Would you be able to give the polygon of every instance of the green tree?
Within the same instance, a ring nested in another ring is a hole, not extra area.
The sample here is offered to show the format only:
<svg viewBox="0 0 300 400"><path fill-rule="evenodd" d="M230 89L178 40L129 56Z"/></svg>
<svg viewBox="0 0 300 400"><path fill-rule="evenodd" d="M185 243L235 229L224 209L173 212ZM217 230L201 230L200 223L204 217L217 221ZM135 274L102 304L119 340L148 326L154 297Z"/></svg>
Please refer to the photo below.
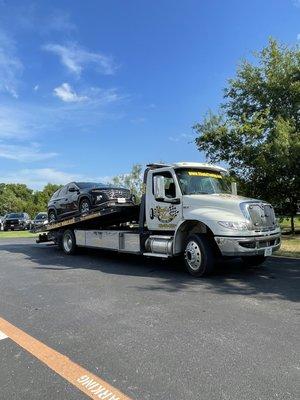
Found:
<svg viewBox="0 0 300 400"><path fill-rule="evenodd" d="M46 211L47 209L47 205L51 197L55 191L59 189L63 185L60 185L48 183L43 189L44 190L35 192L34 197L34 202L37 206L40 212L41 211Z"/></svg>
<svg viewBox="0 0 300 400"><path fill-rule="evenodd" d="M44 187L42 191L34 191L30 189L24 184L8 184L0 183L0 216L10 212L26 212L32 217L34 217L36 213L47 210L47 205L49 200L52 195L61 185L52 184L48 184Z"/></svg>
<svg viewBox="0 0 300 400"><path fill-rule="evenodd" d="M247 61L243 61L237 70L235 78L229 80L228 85L224 92L224 100L218 113L209 113L201 122L196 124L193 128L197 134L196 145L200 151L204 151L208 159L213 162L225 161L242 184L245 194L267 200L273 203L279 212L291 215L291 228L294 233L294 220L300 195L300 55L299 46L292 48L278 44L274 39L270 39L268 44L262 51L254 53L257 61L254 65Z"/></svg>
<svg viewBox="0 0 300 400"><path fill-rule="evenodd" d="M112 179L112 183L117 186L123 186L129 189L130 189L131 193L135 195L137 199L137 202L140 202L141 197L142 193L143 183L142 169L142 165L138 164L134 164L130 173L117 176Z"/></svg>
<svg viewBox="0 0 300 400"><path fill-rule="evenodd" d="M13 212L23 210L24 205L25 203L22 199L17 196L12 185L8 185L1 183L0 186L0 215L4 215L9 212Z"/></svg>

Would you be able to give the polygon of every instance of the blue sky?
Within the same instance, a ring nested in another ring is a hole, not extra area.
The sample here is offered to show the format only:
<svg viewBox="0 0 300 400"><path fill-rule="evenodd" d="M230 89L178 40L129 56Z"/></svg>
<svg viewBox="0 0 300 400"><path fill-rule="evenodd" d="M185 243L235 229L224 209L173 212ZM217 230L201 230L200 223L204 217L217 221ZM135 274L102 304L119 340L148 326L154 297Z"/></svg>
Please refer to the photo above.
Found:
<svg viewBox="0 0 300 400"><path fill-rule="evenodd" d="M234 75L237 64L242 57L251 58L251 52L264 47L270 35L291 46L300 41L300 0L226 0L195 1L105 0L51 0L30 1L0 0L0 182L23 182L37 190L48 182L66 183L72 180L106 180L115 175L128 172L133 163L188 161L205 161L204 155L198 152L192 142L194 137L191 126L203 116L208 109L216 109L222 98L222 91L228 78Z"/></svg>

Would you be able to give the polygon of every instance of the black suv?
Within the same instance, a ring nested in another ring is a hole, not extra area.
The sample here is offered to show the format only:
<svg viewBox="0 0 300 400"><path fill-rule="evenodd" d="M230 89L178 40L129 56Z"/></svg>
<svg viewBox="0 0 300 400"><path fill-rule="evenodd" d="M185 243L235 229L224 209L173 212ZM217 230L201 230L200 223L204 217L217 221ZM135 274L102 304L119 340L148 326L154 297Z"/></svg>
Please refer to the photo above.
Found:
<svg viewBox="0 0 300 400"><path fill-rule="evenodd" d="M134 204L134 196L130 195L130 190L123 188L111 186L99 183L87 182L72 182L57 190L52 196L48 204L48 221L51 223L63 218L74 215L80 215L89 213L91 209L104 207L113 205L114 204L122 204L127 203Z"/></svg>
<svg viewBox="0 0 300 400"><path fill-rule="evenodd" d="M4 231L11 230L23 230L30 229L31 225L31 221L29 215L26 213L20 212L22 213L10 213L6 215L3 223L3 227Z"/></svg>

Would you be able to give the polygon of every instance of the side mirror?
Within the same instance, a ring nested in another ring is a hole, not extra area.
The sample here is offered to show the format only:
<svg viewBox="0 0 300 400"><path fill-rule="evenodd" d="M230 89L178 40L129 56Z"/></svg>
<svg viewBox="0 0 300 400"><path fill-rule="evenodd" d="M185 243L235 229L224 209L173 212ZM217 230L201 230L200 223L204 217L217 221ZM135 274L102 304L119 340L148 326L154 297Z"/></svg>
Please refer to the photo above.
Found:
<svg viewBox="0 0 300 400"><path fill-rule="evenodd" d="M75 187L71 187L71 189L70 187L68 191L71 192L77 192L77 189Z"/></svg>
<svg viewBox="0 0 300 400"><path fill-rule="evenodd" d="M233 195L237 195L237 183L235 182L231 182L231 191Z"/></svg>
<svg viewBox="0 0 300 400"><path fill-rule="evenodd" d="M154 195L156 200L164 200L166 196L165 195L165 186L164 177L159 175L155 176L154 177Z"/></svg>

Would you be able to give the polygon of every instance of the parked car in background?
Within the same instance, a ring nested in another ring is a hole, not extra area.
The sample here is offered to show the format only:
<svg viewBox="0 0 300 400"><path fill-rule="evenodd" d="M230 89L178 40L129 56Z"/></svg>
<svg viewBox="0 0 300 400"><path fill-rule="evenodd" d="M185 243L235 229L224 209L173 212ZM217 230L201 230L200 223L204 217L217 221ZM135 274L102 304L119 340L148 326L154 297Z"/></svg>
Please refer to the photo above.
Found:
<svg viewBox="0 0 300 400"><path fill-rule="evenodd" d="M39 212L32 221L31 228L32 229L39 227L40 227L47 224L48 222L48 213L46 212Z"/></svg>
<svg viewBox="0 0 300 400"><path fill-rule="evenodd" d="M50 223L58 220L62 218L76 214L80 215L88 213L91 209L95 208L108 206L114 203L128 203L132 204L135 202L134 197L130 192L130 190L120 187L116 187L100 183L86 182L72 182L57 190L54 194L53 194L48 204L48 220Z"/></svg>
<svg viewBox="0 0 300 400"><path fill-rule="evenodd" d="M3 227L4 231L11 230L23 230L30 229L31 225L31 221L29 216L28 214L23 212L18 212L20 213L10 213L5 216Z"/></svg>

